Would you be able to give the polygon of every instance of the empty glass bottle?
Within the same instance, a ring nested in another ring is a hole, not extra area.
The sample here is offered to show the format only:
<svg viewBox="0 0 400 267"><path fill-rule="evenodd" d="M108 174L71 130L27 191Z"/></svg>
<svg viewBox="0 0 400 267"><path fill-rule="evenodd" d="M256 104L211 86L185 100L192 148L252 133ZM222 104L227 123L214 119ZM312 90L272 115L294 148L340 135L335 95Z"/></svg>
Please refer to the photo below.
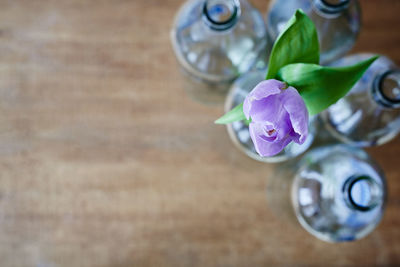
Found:
<svg viewBox="0 0 400 267"><path fill-rule="evenodd" d="M387 192L384 176L380 169L363 150L342 145L320 147L305 154L298 166L292 186L292 202L296 216L301 225L311 234L322 240L330 242L339 242L357 240L369 234L378 224L383 214Z"/></svg>
<svg viewBox="0 0 400 267"><path fill-rule="evenodd" d="M267 35L265 25L261 14L246 0L190 0L183 5L176 16L171 35L172 44L176 56L185 74L186 82L185 86L190 95L201 102L212 103L222 103L228 89L232 82L241 74L250 70L260 57L267 53Z"/></svg>
<svg viewBox="0 0 400 267"><path fill-rule="evenodd" d="M307 150L311 145L315 136L317 128L317 121L315 116L310 118L309 130L309 134L305 142L301 145L293 142L286 146L283 151L276 155L271 157L261 157L256 151L250 136L249 127L242 121L235 122L227 125L227 129L230 137L234 144L243 152L250 157L259 161L268 162L281 162L299 155ZM266 74L266 70L257 70L248 73L236 80L229 91L225 104L225 112L228 112L236 106L242 103L248 94L260 81L264 80Z"/></svg>
<svg viewBox="0 0 400 267"><path fill-rule="evenodd" d="M332 135L343 142L358 146L370 146L379 145L387 142L394 138L400 131L400 71L391 60L386 57L382 56L373 63L360 80L351 90L346 96L320 114L325 126ZM341 66L354 64L370 57L373 54L356 54L343 58L332 64L334 66Z"/></svg>
<svg viewBox="0 0 400 267"><path fill-rule="evenodd" d="M357 0L276 0L271 2L267 18L268 32L271 40L275 40L283 29L285 25L297 9L302 9L311 19L315 25L319 36L321 56L320 59L321 64L325 64L342 56L352 48L355 42L360 29L360 24L361 16L359 4Z"/></svg>

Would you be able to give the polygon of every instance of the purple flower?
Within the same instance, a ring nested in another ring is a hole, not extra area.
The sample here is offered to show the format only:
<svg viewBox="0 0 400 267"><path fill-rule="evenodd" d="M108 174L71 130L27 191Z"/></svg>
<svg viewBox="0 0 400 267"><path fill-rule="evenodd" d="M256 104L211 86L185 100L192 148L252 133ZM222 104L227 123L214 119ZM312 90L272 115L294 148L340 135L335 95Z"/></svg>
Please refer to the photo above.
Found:
<svg viewBox="0 0 400 267"><path fill-rule="evenodd" d="M308 134L308 113L304 101L295 88L291 87L286 88L286 84L277 80L271 79L260 82L249 94L244 101L243 111L247 119L251 118L251 122L249 126L250 134L256 150L262 156L272 156L277 154L292 141L300 144L304 143Z"/></svg>

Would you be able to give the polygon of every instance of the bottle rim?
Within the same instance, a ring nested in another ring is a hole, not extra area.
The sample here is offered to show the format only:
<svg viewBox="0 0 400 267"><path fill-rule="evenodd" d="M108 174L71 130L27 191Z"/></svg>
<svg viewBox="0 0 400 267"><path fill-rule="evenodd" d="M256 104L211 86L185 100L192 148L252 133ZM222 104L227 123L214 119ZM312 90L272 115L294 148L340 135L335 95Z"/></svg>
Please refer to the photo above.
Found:
<svg viewBox="0 0 400 267"><path fill-rule="evenodd" d="M351 0L344 0L336 4L331 3L326 0L313 0L313 5L316 11L322 16L331 16L335 17L339 15L345 10L349 7Z"/></svg>
<svg viewBox="0 0 400 267"><path fill-rule="evenodd" d="M222 21L218 21L213 18L210 14L208 5L210 1L211 0L205 0L203 6L203 19L206 24L212 29L218 31L224 31L231 28L235 25L239 18L241 13L240 3L239 0L227 0L227 2L231 2L232 4L232 8L231 13L228 19Z"/></svg>
<svg viewBox="0 0 400 267"><path fill-rule="evenodd" d="M331 7L336 8L345 6L349 4L350 2L350 0L345 0L341 1L338 3L336 4L328 2L330 1L325 0L321 0L325 5Z"/></svg>
<svg viewBox="0 0 400 267"><path fill-rule="evenodd" d="M383 84L384 80L390 75L394 74L395 73L400 73L400 69L396 69L398 70L389 70L383 73L374 79L372 91L373 96L377 102L385 107L390 108L400 108L400 99L397 100L387 97L383 91L382 93Z"/></svg>
<svg viewBox="0 0 400 267"><path fill-rule="evenodd" d="M369 176L365 175L354 175L347 180L344 185L343 189L346 201L350 207L363 212L369 211L376 207L383 202L382 196L379 191L377 194L378 188L380 192L380 186L376 182L376 181ZM365 182L369 184L372 192L370 192L371 196L371 200L365 205L361 204L354 198L353 194L353 190L355 190L355 185L361 182Z"/></svg>

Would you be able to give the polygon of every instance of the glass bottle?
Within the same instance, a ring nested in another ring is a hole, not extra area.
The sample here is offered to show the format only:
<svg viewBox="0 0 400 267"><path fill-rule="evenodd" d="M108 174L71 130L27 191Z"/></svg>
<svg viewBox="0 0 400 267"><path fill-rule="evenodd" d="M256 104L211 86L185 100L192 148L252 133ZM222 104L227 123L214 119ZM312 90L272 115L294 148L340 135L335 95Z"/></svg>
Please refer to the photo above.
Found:
<svg viewBox="0 0 400 267"><path fill-rule="evenodd" d="M261 157L256 151L250 137L249 128L243 121L237 121L227 125L228 134L235 145L237 147L248 156L256 160L269 163L280 162L296 157L306 151L311 145L314 139L317 129L317 121L315 116L310 117L309 134L306 140L302 145L292 142L287 146L285 147L283 151L276 155L271 157ZM242 103L248 94L260 81L264 80L266 74L266 70L257 70L248 73L245 75L237 79L233 84L228 94L225 104L225 112L228 112L236 106Z"/></svg>
<svg viewBox="0 0 400 267"><path fill-rule="evenodd" d="M387 193L384 175L375 162L369 157L367 153L357 148L353 148L342 144L317 148L305 154L295 171L294 179L291 190L291 197L296 216L301 225L311 234L324 241L333 242L353 241L362 238L371 232L378 224L383 214Z"/></svg>
<svg viewBox="0 0 400 267"><path fill-rule="evenodd" d="M190 0L185 3L176 15L171 35L173 48L178 61L184 71L185 83L185 89L194 99L204 103L222 103L231 83L241 74L250 70L257 61L266 54L267 38L266 28L261 14L246 0Z"/></svg>
<svg viewBox="0 0 400 267"><path fill-rule="evenodd" d="M321 64L325 64L342 56L348 52L353 47L361 27L360 23L361 19L360 7L357 0L276 0L271 2L267 17L268 33L272 41L275 40L283 29L285 25L297 9L301 9L309 16L316 26L320 43L320 60Z"/></svg>
<svg viewBox="0 0 400 267"><path fill-rule="evenodd" d="M363 76L347 95L320 114L327 130L335 137L343 142L362 147L380 145L393 139L400 132L400 71L392 61L386 57L380 56L370 67ZM372 54L355 54L341 59L331 64L334 66L340 66L353 64L372 56Z"/></svg>

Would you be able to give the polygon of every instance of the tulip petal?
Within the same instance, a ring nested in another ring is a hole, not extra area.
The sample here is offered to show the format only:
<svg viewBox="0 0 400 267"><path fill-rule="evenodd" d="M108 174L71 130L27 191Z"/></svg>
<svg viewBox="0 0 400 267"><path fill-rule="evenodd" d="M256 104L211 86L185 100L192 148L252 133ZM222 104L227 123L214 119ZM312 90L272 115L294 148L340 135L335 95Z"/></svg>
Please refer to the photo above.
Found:
<svg viewBox="0 0 400 267"><path fill-rule="evenodd" d="M261 82L249 93L244 102L243 107L243 111L247 119L251 118L250 117L252 107L254 102L258 100L263 100L267 98L272 95L275 95L281 93L281 89L285 88L286 84L277 80L272 79L270 80L266 80Z"/></svg>
<svg viewBox="0 0 400 267"><path fill-rule="evenodd" d="M269 122L274 123L278 119L277 115L281 113L281 110L284 110L286 112L283 108L279 95L270 95L270 96L264 99L260 100L254 100L252 103L250 111L252 121L261 122Z"/></svg>
<svg viewBox="0 0 400 267"><path fill-rule="evenodd" d="M308 112L306 106L303 100L296 89L291 86L283 91L280 95L281 100L283 104L283 108L286 110L289 115L291 124L293 128L294 133L292 135L295 142L301 144L305 141L308 134L308 119L309 121Z"/></svg>
<svg viewBox="0 0 400 267"><path fill-rule="evenodd" d="M289 144L292 141L288 138L281 140L268 140L268 138L265 138L264 131L263 131L258 123L254 123L252 122L249 126L250 134L252 141L253 139L254 146L257 152L260 156L273 156L277 154L283 150L285 146Z"/></svg>

